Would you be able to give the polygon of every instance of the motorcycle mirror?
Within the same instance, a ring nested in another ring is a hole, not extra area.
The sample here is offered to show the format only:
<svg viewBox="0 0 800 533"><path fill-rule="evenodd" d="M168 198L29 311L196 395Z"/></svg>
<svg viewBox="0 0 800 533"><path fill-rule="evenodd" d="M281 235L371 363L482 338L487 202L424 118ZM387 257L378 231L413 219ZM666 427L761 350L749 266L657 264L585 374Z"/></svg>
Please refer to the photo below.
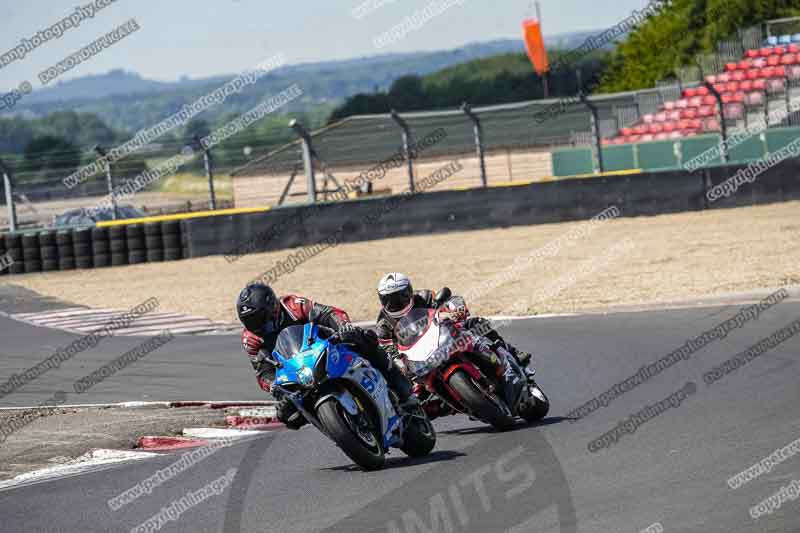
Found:
<svg viewBox="0 0 800 533"><path fill-rule="evenodd" d="M451 298L452 294L451 290L447 287L443 287L436 295L434 301L437 307L439 307L449 300Z"/></svg>

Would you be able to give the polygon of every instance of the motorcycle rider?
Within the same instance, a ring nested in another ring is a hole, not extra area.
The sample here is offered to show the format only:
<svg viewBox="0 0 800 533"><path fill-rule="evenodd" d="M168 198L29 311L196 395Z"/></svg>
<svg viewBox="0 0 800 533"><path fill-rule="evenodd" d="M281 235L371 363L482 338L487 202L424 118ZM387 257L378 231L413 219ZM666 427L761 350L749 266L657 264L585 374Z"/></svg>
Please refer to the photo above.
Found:
<svg viewBox="0 0 800 533"><path fill-rule="evenodd" d="M311 322L335 331L340 342L354 344L358 352L375 368L381 372L390 388L397 394L402 409L416 405L417 401L411 394L411 384L396 365L392 364L384 349L380 347L374 332L362 329L352 324L346 312L337 308L316 303L311 299L294 295L287 295L279 298L271 287L261 282L255 282L247 285L240 293L236 303L238 317L244 327L241 338L243 348L249 357L260 386L264 391L271 392L278 402L276 417L290 429L298 429L308 422L289 399L272 390L276 368L270 358L279 334L286 327L306 324Z"/></svg>
<svg viewBox="0 0 800 533"><path fill-rule="evenodd" d="M380 281L378 287L378 295L382 307L378 316L376 329L379 343L393 359L398 355L395 330L396 324L413 309L431 309L436 307L434 292L429 290L414 291L411 281L406 274L399 273L387 273ZM533 376L533 371L527 368L532 358L531 354L516 348L503 339L499 333L493 329L490 321L480 317L471 317L464 299L458 296L453 296L444 304L455 321L465 320L466 329L486 339L492 350L502 355L509 353L525 371L529 378ZM413 391L425 402L426 411L431 419L447 413L448 409L445 405L435 402L428 402L423 386L416 384Z"/></svg>

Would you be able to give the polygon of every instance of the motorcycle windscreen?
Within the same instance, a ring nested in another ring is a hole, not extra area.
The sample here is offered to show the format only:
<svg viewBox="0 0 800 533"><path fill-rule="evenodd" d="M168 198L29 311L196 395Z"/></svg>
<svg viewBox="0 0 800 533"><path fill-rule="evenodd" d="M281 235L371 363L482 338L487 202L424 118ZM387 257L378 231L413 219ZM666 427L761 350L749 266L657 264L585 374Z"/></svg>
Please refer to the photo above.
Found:
<svg viewBox="0 0 800 533"><path fill-rule="evenodd" d="M288 360L293 358L308 347L306 346L307 342L305 331L305 326L301 325L286 327L279 335L274 349L281 357Z"/></svg>
<svg viewBox="0 0 800 533"><path fill-rule="evenodd" d="M397 341L400 346L409 347L414 345L426 332L430 326L430 314L428 309L413 309L397 323L395 327L395 334Z"/></svg>

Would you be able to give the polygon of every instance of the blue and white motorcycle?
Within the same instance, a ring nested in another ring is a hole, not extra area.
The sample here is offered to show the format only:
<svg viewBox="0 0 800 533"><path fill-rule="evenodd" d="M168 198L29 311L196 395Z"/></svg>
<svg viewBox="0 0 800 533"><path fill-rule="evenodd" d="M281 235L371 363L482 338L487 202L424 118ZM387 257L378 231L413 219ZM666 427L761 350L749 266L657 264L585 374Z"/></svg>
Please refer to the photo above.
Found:
<svg viewBox="0 0 800 533"><path fill-rule="evenodd" d="M292 401L309 422L332 439L355 463L368 471L382 468L390 448L398 448L408 455L414 457L428 455L436 444L436 434L425 412L419 407L408 413L398 407L397 398L380 372L373 367L347 344L329 342L334 331L312 324L289 326L280 333L272 355L277 370L273 387Z"/></svg>

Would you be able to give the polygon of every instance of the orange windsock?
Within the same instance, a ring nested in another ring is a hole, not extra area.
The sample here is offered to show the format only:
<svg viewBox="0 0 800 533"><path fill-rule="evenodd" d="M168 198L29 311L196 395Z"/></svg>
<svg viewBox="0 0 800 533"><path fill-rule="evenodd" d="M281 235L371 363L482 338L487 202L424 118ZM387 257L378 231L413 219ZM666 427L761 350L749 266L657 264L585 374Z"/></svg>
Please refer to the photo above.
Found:
<svg viewBox="0 0 800 533"><path fill-rule="evenodd" d="M523 21L523 29L524 37L527 53L533 65L534 69L540 76L549 71L549 64L542 34L541 25L538 19L533 18Z"/></svg>

